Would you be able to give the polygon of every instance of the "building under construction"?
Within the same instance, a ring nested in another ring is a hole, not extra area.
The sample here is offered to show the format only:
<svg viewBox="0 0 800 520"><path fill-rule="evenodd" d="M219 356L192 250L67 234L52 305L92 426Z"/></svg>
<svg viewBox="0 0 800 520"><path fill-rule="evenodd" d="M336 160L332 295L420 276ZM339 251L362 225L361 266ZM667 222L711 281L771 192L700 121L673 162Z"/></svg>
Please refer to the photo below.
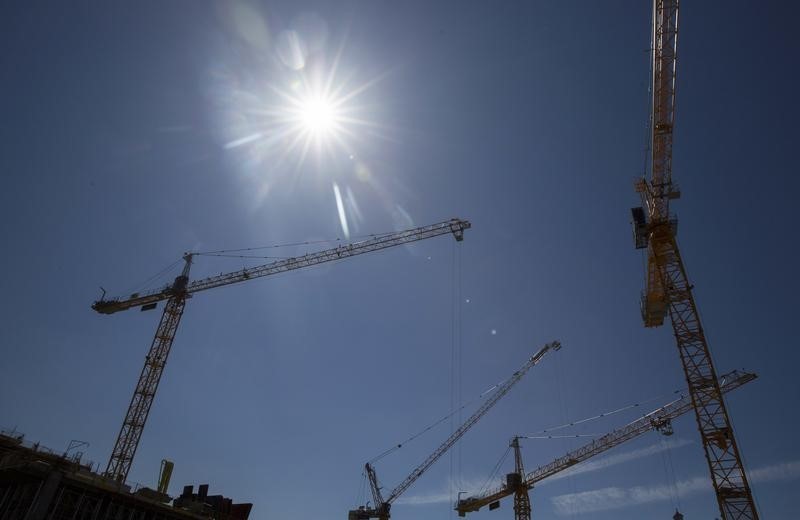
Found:
<svg viewBox="0 0 800 520"><path fill-rule="evenodd" d="M163 473L157 490L146 488L133 489L92 470L92 465L81 461L83 453L68 451L60 454L36 444L26 443L22 435L0 432L0 517L4 520L107 520L248 520L252 507L250 503L234 504L231 499L218 495L208 495L208 485L200 485L197 493L193 493L193 486L185 486L181 495L174 500L165 493L169 475Z"/></svg>

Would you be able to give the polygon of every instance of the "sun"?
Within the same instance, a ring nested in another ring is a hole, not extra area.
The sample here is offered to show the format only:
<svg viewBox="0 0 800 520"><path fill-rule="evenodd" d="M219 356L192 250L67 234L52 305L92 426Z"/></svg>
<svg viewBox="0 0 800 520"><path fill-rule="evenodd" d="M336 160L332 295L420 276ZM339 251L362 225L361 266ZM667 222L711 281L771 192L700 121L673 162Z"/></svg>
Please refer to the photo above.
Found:
<svg viewBox="0 0 800 520"><path fill-rule="evenodd" d="M347 137L353 137L352 126L361 122L351 116L353 108L348 102L349 96L319 81L313 82L308 80L293 83L289 90L274 89L284 104L274 108L276 130L289 138L288 150L300 148L301 152L301 162L309 148L314 148L319 154L324 150L332 150L338 145L345 149L349 147L345 141Z"/></svg>
<svg viewBox="0 0 800 520"><path fill-rule="evenodd" d="M299 113L299 122L303 129L313 135L319 137L327 135L335 131L340 124L340 116L337 112L335 102L320 96L310 96L300 100Z"/></svg>
<svg viewBox="0 0 800 520"><path fill-rule="evenodd" d="M331 54L323 49L303 59L300 67L281 68L278 61L269 60L276 68L260 68L260 62L245 70L231 69L227 62L217 76L220 83L215 100L220 108L223 150L235 157L254 185L253 198L259 205L282 188L294 190L299 186L332 191L333 201L344 238L349 239L351 230L356 232L364 219L356 197L358 184L378 195L381 202L388 205L393 218L412 227L413 221L405 210L391 200L391 194L367 162L369 153L360 153L374 143L392 142L391 129L374 118L382 110L373 88L392 72L386 71L366 79L351 66L344 66L344 45Z"/></svg>
<svg viewBox="0 0 800 520"><path fill-rule="evenodd" d="M240 84L231 85L222 98L226 107L225 136L223 147L227 150L239 149L250 164L269 162L272 178L280 171L290 176L305 168L307 160L315 160L317 168L310 171L325 179L323 172L333 171L333 161L339 161L348 167L362 145L375 138L382 138L383 127L370 117L375 105L365 93L386 76L382 74L365 81L359 80L353 72L341 73L342 51L341 47L331 58L323 51L306 58L300 68L270 70L271 74L262 76L222 78L229 82L241 78Z"/></svg>

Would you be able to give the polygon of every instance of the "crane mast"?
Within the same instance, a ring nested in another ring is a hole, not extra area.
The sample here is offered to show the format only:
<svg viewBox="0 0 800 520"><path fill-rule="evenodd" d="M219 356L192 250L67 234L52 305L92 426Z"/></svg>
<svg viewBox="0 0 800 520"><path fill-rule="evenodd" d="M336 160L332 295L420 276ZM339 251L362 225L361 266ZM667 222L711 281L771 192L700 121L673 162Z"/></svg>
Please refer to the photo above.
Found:
<svg viewBox="0 0 800 520"><path fill-rule="evenodd" d="M373 509L363 506L349 512L348 520L367 520L375 517L381 520L389 520L391 504L404 492L430 467L443 455L476 423L503 397L509 392L518 381L550 351L558 351L561 347L560 342L554 341L545 345L516 372L498 387L489 399L485 402L424 461L418 466L399 484L393 489L384 501L381 497L380 489L374 469L369 462L364 466L369 480L375 502Z"/></svg>
<svg viewBox="0 0 800 520"><path fill-rule="evenodd" d="M526 477L523 464L519 442L519 437L515 436L512 441L511 446L513 448L515 460L515 472L507 476L507 482L509 486L514 488L514 511L516 520L531 520L531 508L528 487L522 484Z"/></svg>
<svg viewBox="0 0 800 520"><path fill-rule="evenodd" d="M91 304L94 310L102 314L111 314L137 307L147 310L154 308L161 301L167 301L160 322L152 342L105 472L106 476L123 484L126 479L133 460L188 298L197 292L276 274L352 257L446 234L452 234L457 241L462 241L464 231L472 226L469 221L454 218L440 223L378 236L363 241L236 271L189 282L189 272L194 256L191 252L184 255L185 264L182 273L169 286L143 294L136 293L126 298L101 299Z"/></svg>
<svg viewBox="0 0 800 520"><path fill-rule="evenodd" d="M519 437L514 437L512 445L515 449L515 473L507 475L505 484L501 487L483 494L459 499L454 509L463 517L469 512L474 512L488 505L490 509L497 509L500 500L513 494L515 498L515 520L530 520L530 501L517 498L524 494L527 499L528 491L537 483L556 474L650 431L655 430L667 435L672 433L671 424L672 420L692 410L693 406L691 396L685 395L651 412L636 420L558 458L551 462L525 474L519 453ZM748 372L732 371L722 376L720 387L725 394L756 379L756 375ZM518 510L517 504L524 500L528 505L527 514L523 508Z"/></svg>
<svg viewBox="0 0 800 520"><path fill-rule="evenodd" d="M644 294L642 298L642 314L646 328L660 326L668 312L676 340L721 515L724 520L757 520L758 516L726 406L724 402L689 280L676 240L677 220L669 213L669 200L679 198L680 192L672 181L672 140L674 121L679 1L675 0L654 0L653 16L652 106L651 113L652 147L651 180L639 179L635 184L644 206L632 209L635 247L647 250L647 269Z"/></svg>
<svg viewBox="0 0 800 520"><path fill-rule="evenodd" d="M177 277L170 288L171 294L166 305L140 375L106 469L105 475L121 483L125 481L134 457L172 345L188 296L186 289L192 259L192 255L184 255L185 264L181 275Z"/></svg>

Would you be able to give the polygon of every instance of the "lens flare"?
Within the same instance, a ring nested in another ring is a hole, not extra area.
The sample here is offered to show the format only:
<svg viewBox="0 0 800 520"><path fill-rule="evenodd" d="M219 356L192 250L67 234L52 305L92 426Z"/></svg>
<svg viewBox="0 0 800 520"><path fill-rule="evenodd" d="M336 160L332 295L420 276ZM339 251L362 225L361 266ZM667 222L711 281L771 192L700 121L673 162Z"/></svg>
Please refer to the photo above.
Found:
<svg viewBox="0 0 800 520"><path fill-rule="evenodd" d="M409 218L399 212L386 183L397 181L370 160L370 153L360 154L362 150L372 151L394 139L392 127L380 122L386 109L374 87L390 75L393 69L374 71L374 65L354 60L356 55L345 53L346 32L342 34L340 44L331 43L326 22L320 16L302 15L282 29L267 23L267 14L256 8L221 7L224 20L230 21L231 37L220 41L219 58L210 69L208 91L211 98L209 105L216 116L221 148L253 187L248 193L259 208L268 198L293 193L296 189L332 191L335 212L345 238L357 232L365 214L355 198L372 194L401 226Z"/></svg>

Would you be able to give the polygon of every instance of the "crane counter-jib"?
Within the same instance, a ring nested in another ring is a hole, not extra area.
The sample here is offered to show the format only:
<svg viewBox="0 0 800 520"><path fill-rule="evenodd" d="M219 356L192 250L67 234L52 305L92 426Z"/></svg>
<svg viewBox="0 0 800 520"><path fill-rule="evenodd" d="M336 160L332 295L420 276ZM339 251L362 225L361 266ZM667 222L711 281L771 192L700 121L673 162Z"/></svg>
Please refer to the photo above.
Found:
<svg viewBox="0 0 800 520"><path fill-rule="evenodd" d="M267 264L235 271L193 281L180 288L188 295L210 289L242 282L252 279L272 275L334 261L442 235L452 233L457 241L463 240L463 232L471 227L471 222L455 218L440 223L388 234L379 235L369 239L295 257L280 260ZM175 283L162 288L142 294L136 293L126 298L102 299L93 303L92 308L101 314L110 314L142 306L144 310L154 308L154 304L164 301L177 294L179 290ZM190 258L194 255L188 252L184 259Z"/></svg>

